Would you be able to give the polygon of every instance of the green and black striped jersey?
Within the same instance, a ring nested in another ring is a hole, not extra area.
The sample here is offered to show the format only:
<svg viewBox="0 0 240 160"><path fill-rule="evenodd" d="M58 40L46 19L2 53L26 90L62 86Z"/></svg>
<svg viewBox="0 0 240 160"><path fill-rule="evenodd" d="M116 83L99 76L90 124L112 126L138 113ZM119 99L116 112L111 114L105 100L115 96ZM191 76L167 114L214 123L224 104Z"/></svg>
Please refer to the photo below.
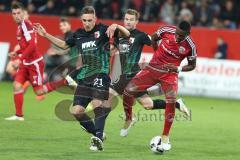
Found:
<svg viewBox="0 0 240 160"><path fill-rule="evenodd" d="M109 40L106 33L105 33L108 27L108 26L101 24L96 24L94 28L91 31L87 32L83 29L79 29L70 37L66 40L66 43L71 47L75 46L81 56L82 60L82 66L81 70L78 74L77 79L82 79L91 76L95 74L103 73L108 74L109 72L110 61ZM119 33L116 29L115 36Z"/></svg>
<svg viewBox="0 0 240 160"><path fill-rule="evenodd" d="M120 58L121 64L122 74L135 74L139 72L140 70L138 63L140 59L142 50L144 45L146 45L150 46L151 44L151 40L149 36L147 34L136 29L131 31L130 32L130 37L128 38L119 38L115 39L118 44L119 54L120 52Z"/></svg>
<svg viewBox="0 0 240 160"><path fill-rule="evenodd" d="M72 46L74 47L71 47L68 53L69 54L69 58L70 58L69 62L68 62L71 67L76 68L76 64L79 56L79 52L80 54L79 50L76 46Z"/></svg>

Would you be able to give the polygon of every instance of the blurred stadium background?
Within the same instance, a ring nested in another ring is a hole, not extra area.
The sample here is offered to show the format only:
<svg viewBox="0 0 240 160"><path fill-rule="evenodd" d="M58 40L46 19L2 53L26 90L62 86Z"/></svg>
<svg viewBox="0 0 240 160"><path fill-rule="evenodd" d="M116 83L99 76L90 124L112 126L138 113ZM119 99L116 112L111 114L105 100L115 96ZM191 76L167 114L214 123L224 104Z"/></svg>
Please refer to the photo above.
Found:
<svg viewBox="0 0 240 160"><path fill-rule="evenodd" d="M240 49L239 45L240 39L239 25L240 11L240 1L236 0L91 0L22 0L28 11L32 22L38 22L45 26L49 33L62 37L64 36L59 29L60 16L67 16L74 30L82 26L78 16L82 7L86 5L93 5L96 9L98 21L106 24L117 23L122 24L122 16L126 8L132 8L138 10L141 14L140 22L137 27L150 35L162 25L167 24L177 24L180 18L191 21L193 26L191 35L196 44L198 52L198 58L197 67L193 72L180 74L179 95L184 98L187 105L192 111L191 119L185 119L179 114L180 118L175 123L172 133L173 150L162 157L157 157L151 153L148 147L149 140L160 132L162 121L158 119L149 119L150 114L160 115L158 112L145 112L139 104L135 108L135 113L139 113L139 121L134 127L128 137L124 138L119 136L119 131L123 123L123 110L120 103L110 116L106 126L106 131L109 137L105 145L106 151L100 154L91 153L88 149L89 141L89 135L81 131L76 122L66 122L58 119L55 113L55 107L58 102L64 99L71 99L72 95L66 95L56 92L46 96L44 101L37 103L31 89L26 93L24 107L26 122L7 122L3 119L13 113L12 79L5 71L8 60L8 52L12 50L17 43L16 36L16 25L11 18L10 7L17 0L0 0L0 17L1 21L0 30L0 102L0 160L25 159L39 160L44 159L100 159L154 159L158 158L169 159L239 159L240 141L237 137L240 131L239 123L240 85ZM40 37L37 45L52 69L60 64L52 64L59 58L48 53L53 46L47 41ZM146 62L151 58L153 51L150 47L145 47L140 62ZM59 78L57 72L55 78Z"/></svg>

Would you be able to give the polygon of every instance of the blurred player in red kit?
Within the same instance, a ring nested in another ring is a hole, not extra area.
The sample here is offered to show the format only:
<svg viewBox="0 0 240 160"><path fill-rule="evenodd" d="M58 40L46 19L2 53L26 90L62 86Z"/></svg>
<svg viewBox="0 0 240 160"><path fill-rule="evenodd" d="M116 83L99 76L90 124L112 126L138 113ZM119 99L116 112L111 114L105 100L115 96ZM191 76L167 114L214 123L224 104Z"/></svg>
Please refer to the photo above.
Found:
<svg viewBox="0 0 240 160"><path fill-rule="evenodd" d="M15 65L19 67L14 78L13 86L14 90L14 101L16 112L16 114L12 116L5 119L6 120L17 120L24 121L22 108L23 104L23 98L24 92L23 85L26 81L30 82L33 88L36 95L42 95L52 91L59 87L67 84L67 81L65 79L58 81L54 82L50 82L44 85L43 86L43 81L44 63L42 55L39 51L37 47L37 34L34 32L32 23L29 20L25 19L24 10L24 6L20 3L17 2L12 4L12 16L14 20L18 25L17 32L17 38L20 49L15 52L10 52L12 58L17 56L19 57L14 61Z"/></svg>
<svg viewBox="0 0 240 160"><path fill-rule="evenodd" d="M15 44L13 51L12 51L8 54L12 57L10 57L10 61L8 63L6 68L6 72L14 79L16 75L17 71L19 67L19 64L17 60L19 59L19 56L18 55L22 55L20 54L19 54L16 56L11 56L12 55L16 55L16 53L16 52L21 49L20 48L19 44L17 44L16 46ZM25 81L27 82L24 82L23 86L22 86L24 90L25 93L27 89L30 85L31 85L29 81ZM29 20L29 15L27 11L28 10L24 10L24 20ZM44 99L44 95L38 95L40 96L36 96L36 99L40 101Z"/></svg>

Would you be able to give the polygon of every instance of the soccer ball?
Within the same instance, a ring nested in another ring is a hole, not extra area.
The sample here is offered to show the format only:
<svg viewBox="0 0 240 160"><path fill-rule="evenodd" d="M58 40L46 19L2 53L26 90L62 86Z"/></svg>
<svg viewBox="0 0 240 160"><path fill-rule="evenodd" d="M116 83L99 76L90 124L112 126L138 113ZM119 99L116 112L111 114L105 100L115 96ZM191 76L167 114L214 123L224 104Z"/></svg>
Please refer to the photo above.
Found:
<svg viewBox="0 0 240 160"><path fill-rule="evenodd" d="M152 138L150 142L150 148L153 153L159 154L163 154L164 150L161 145L161 140L162 142L161 137L162 136L156 136Z"/></svg>

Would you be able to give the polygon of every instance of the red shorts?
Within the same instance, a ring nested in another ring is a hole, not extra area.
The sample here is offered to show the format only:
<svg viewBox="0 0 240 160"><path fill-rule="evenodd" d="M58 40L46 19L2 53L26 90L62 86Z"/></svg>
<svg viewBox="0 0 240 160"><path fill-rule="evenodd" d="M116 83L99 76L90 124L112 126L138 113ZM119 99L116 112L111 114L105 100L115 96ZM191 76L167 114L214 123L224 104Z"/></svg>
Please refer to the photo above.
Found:
<svg viewBox="0 0 240 160"><path fill-rule="evenodd" d="M34 89L35 90L41 89L43 84L43 80L44 66L44 61L42 60L39 61L30 65L27 65L21 64L16 74L15 81L20 82L18 83L25 84L23 83L29 80Z"/></svg>
<svg viewBox="0 0 240 160"><path fill-rule="evenodd" d="M146 67L146 68L141 71L132 79L130 83L131 83L136 87L137 91L144 91L148 88L158 83L162 84L161 85L161 87L164 92L166 99L167 102L175 102L177 97L178 83L178 74L176 73L169 73L155 69L149 66Z"/></svg>

